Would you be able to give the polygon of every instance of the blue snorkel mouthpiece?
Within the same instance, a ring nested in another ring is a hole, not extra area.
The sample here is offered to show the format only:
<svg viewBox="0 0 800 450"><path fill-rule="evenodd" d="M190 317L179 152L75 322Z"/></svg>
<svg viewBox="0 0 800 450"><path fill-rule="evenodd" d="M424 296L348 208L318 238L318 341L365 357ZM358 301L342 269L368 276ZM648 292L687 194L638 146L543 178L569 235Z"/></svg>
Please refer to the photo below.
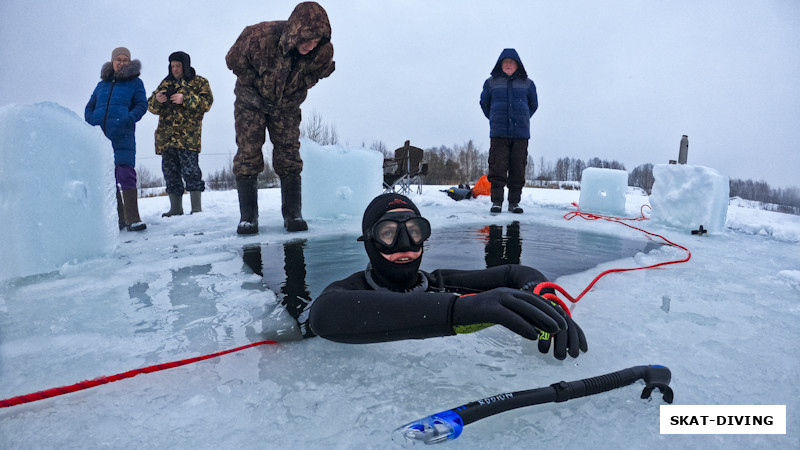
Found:
<svg viewBox="0 0 800 450"><path fill-rule="evenodd" d="M398 428L392 432L392 440L406 447L413 445L422 444L429 445L442 443L451 440L455 439L461 434L464 425L461 417L454 410L447 410L412 422Z"/></svg>

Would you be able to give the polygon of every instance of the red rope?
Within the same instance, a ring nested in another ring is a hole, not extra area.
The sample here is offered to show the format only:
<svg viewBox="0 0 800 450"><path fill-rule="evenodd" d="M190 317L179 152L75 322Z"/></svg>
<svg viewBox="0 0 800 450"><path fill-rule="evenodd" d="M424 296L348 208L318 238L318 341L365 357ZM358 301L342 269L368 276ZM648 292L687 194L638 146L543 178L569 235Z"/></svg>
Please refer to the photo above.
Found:
<svg viewBox="0 0 800 450"><path fill-rule="evenodd" d="M142 374L155 372L209 359L253 347L266 344L278 344L274 341L261 341L236 348L211 354L178 361L160 364L105 377L82 381L72 385L59 387L6 399L0 401L0 408L13 406L45 399L90 388ZM624 221L635 221L648 220L643 213L644 207L650 205L643 205L640 211L642 216L635 218L622 218L610 216L597 215L578 211L570 212L563 217L568 220L578 216L588 220L604 220L618 223L661 239L669 245L680 248L687 252L687 258L659 263L644 267L606 270L597 276L584 290L581 294L574 298L560 286L551 282L543 282L536 286L534 293L538 295L545 288L552 288L560 292L573 303L577 302L604 276L610 273L649 269L671 264L683 263L689 261L692 253L686 248L669 240L662 236L625 223ZM570 311L566 304L554 294L548 294L542 296L559 303L562 308L571 316ZM572 203L577 208L578 204Z"/></svg>
<svg viewBox="0 0 800 450"><path fill-rule="evenodd" d="M575 217L580 217L586 220L604 220L621 224L633 229L643 232L650 236L658 237L668 245L677 247L687 252L687 256L683 259L663 262L643 267L614 269L607 270L598 275L578 296L574 298L561 287L555 283L549 282L540 283L534 290L534 294L540 294L541 290L545 288L551 288L560 292L573 303L577 302L604 276L611 273L650 269L672 264L684 263L690 260L691 256L691 252L686 248L669 240L662 236L628 224L624 221L635 221L650 220L644 216L643 210L645 206L649 208L649 205L643 205L640 209L641 216L636 218L624 218L592 214L579 211L575 211L568 213L563 217L567 220L571 220ZM558 300L559 304L568 312L570 311L563 302ZM579 207L576 203L571 204L577 208Z"/></svg>
<svg viewBox="0 0 800 450"><path fill-rule="evenodd" d="M277 344L277 342L268 340L253 343L232 349L197 357L171 362L154 365L110 376L102 376L93 380L85 380L72 385L53 388L29 394L19 396L3 400L0 400L0 408L8 407L41 400L94 387L132 377L145 373L150 373L181 366L217 357L249 348L266 344Z"/></svg>

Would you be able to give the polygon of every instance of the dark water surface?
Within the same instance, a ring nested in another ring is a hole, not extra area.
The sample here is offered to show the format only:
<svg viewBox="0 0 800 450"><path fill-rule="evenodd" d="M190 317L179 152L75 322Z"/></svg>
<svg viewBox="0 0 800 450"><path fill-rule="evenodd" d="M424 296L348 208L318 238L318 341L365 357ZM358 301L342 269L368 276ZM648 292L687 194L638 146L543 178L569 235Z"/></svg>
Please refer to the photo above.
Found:
<svg viewBox="0 0 800 450"><path fill-rule="evenodd" d="M507 225L476 226L435 230L430 239L425 244L421 270L430 271L441 268L460 269L478 269L504 264L524 264L538 269L550 280L566 275L585 271L604 262L630 257L640 252L648 252L658 246L651 241L627 239L602 234L514 222ZM296 318L309 300L317 296L330 283L365 269L368 260L362 243L356 241L356 235L342 235L331 237L293 240L285 243L248 246L243 249L243 260L248 267L263 277L263 282L282 299L289 313Z"/></svg>

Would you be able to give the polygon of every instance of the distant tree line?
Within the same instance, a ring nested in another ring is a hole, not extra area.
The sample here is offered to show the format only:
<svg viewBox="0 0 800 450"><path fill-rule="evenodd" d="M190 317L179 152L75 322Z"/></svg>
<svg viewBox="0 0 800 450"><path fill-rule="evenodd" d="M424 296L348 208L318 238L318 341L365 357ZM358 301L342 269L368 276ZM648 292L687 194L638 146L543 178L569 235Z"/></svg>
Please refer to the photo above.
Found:
<svg viewBox="0 0 800 450"><path fill-rule="evenodd" d="M321 145L333 145L338 144L338 134L334 125L325 122L321 115L314 110L302 123L300 133L300 137L309 139ZM210 174L205 177L207 187L211 190L223 190L236 189L236 182L231 162L226 167ZM258 175L258 188L264 188L279 187L279 178L269 162L269 152L265 152L265 170Z"/></svg>
<svg viewBox="0 0 800 450"><path fill-rule="evenodd" d="M450 147L444 145L425 149L424 162L428 164L428 173L423 179L424 184L443 185L474 184L482 175L488 173L488 151L482 151L470 140L463 144ZM568 157L559 158L554 163L540 157L537 163L529 154L526 169L526 180L529 185L541 185L552 182L580 182L584 169L592 167L626 170L624 164L595 157L585 160ZM796 187L781 189L773 189L764 181L732 179L730 183L730 196L761 202L766 209L800 214L800 189ZM302 121L300 137L307 138L321 145L334 145L339 143L338 133L334 124L326 122L318 112L314 111ZM231 162L228 166L205 176L207 187L212 190L225 190L237 188ZM647 163L636 167L628 174L628 185L641 188L649 195L654 183L653 164ZM265 170L259 176L259 188L279 186L279 179L269 163L270 158L265 153ZM163 186L163 181L143 168L139 172L140 187ZM374 141L369 147L380 152L387 158L394 157L394 150L389 150L383 141Z"/></svg>
<svg viewBox="0 0 800 450"><path fill-rule="evenodd" d="M443 146L426 149L425 158L430 167L424 181L427 184L436 184L440 185L449 184L474 183L479 177L488 172L488 152L481 152L476 149L472 141L468 141L465 145L456 145L452 147ZM529 184L533 181L580 181L584 169L590 167L607 168L625 170L625 165L616 161L609 161L594 157L585 162L579 159L566 157L558 159L555 164L540 157L537 165L529 154L526 170L526 179ZM630 185L650 189L652 185L652 164L637 167L629 177Z"/></svg>
<svg viewBox="0 0 800 450"><path fill-rule="evenodd" d="M759 181L736 179L730 179L730 197L737 197L762 203L762 208L764 209L795 214L800 214L800 188L796 187L782 188L772 189L766 181Z"/></svg>
<svg viewBox="0 0 800 450"><path fill-rule="evenodd" d="M206 187L210 190L227 190L236 189L236 180L232 170L232 160L228 166L205 176ZM259 174L257 178L259 188L279 187L279 178L272 168L265 154L265 170Z"/></svg>
<svg viewBox="0 0 800 450"><path fill-rule="evenodd" d="M137 176L137 188L141 190L142 189L158 187L164 186L164 182L162 178L152 173L150 170L143 166L136 168Z"/></svg>

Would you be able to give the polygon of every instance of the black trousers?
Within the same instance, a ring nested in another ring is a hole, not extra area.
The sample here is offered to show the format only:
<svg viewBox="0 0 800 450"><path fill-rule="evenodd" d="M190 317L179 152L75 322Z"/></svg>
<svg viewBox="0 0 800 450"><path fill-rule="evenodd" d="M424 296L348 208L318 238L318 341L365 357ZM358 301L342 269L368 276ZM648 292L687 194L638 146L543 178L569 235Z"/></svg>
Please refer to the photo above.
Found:
<svg viewBox="0 0 800 450"><path fill-rule="evenodd" d="M166 191L168 194L183 195L184 189L188 191L204 191L205 187L205 183L202 179L202 172L199 166L199 152L190 150L168 147L162 151L162 171L166 185Z"/></svg>
<svg viewBox="0 0 800 450"><path fill-rule="evenodd" d="M521 198L521 191L524 186L528 152L528 139L498 138L491 138L488 162L489 169L487 178L491 185L491 199L493 203L503 203L503 190L507 185L509 192L508 199L509 203L519 203Z"/></svg>

